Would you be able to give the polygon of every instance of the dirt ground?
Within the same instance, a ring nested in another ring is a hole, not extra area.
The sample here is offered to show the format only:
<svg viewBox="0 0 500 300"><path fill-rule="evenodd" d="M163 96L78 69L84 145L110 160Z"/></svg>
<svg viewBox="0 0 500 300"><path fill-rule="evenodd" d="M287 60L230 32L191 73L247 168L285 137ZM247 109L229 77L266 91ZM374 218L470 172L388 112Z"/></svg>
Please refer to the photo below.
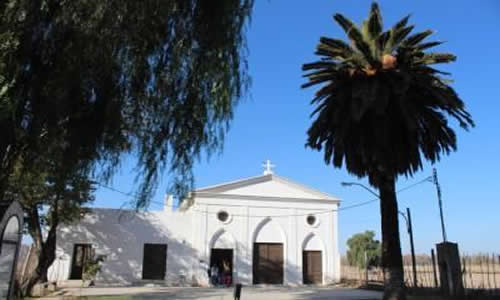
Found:
<svg viewBox="0 0 500 300"><path fill-rule="evenodd" d="M92 287L90 288L68 288L60 291L54 296L44 298L45 300L54 299L72 299L80 297L88 297L93 300L142 300L165 299L211 299L226 300L233 299L233 288L181 288L159 287L111 287L107 288L101 287ZM383 298L380 292L355 289L330 287L243 287L240 300L252 299L267 300L298 300L321 299L352 300L378 300Z"/></svg>

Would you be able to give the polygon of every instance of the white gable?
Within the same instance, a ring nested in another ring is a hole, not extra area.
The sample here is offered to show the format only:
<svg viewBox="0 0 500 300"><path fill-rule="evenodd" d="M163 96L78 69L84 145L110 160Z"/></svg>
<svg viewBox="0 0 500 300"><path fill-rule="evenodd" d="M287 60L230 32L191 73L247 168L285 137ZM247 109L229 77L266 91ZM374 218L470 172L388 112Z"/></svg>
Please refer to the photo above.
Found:
<svg viewBox="0 0 500 300"><path fill-rule="evenodd" d="M209 194L230 195L234 196L269 197L295 199L304 199L323 200L338 201L337 198L320 192L311 188L295 183L285 178L272 174L245 179L228 183L195 190L198 195Z"/></svg>
<svg viewBox="0 0 500 300"><path fill-rule="evenodd" d="M271 197L290 198L322 199L326 197L320 197L315 194L309 193L301 189L296 188L278 181L274 180L251 185L223 192L223 194L230 194L235 195Z"/></svg>

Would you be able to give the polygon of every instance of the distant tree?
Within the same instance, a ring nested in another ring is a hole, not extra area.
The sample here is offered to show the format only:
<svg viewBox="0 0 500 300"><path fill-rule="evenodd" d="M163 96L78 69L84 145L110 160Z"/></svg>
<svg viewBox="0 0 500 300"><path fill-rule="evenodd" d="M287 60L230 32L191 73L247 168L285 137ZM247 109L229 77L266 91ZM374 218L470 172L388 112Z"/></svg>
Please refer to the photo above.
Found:
<svg viewBox="0 0 500 300"><path fill-rule="evenodd" d="M136 177L138 181L137 207L146 207L163 171L171 171L171 190L177 195L183 195L193 186L192 166L203 153L210 154L221 149L224 135L233 116L233 109L249 85L246 57L245 26L250 16L254 0L223 0L219 1L183 0L120 1L116 0L74 0L70 1L50 0L6 0L0 2L0 131L0 202L4 197L9 179L21 155L26 166L49 143L63 141L65 147L75 154L73 163L96 171L100 180L109 180L126 154L133 154L138 160ZM41 136L50 137L43 143L39 142Z"/></svg>
<svg viewBox="0 0 500 300"><path fill-rule="evenodd" d="M358 233L353 235L347 242L348 249L347 254L347 258L349 265L356 266L360 268L372 267L379 266L381 261L381 246L380 241L374 239L375 235L375 231L366 231L363 233Z"/></svg>
<svg viewBox="0 0 500 300"><path fill-rule="evenodd" d="M411 176L422 168L422 161L426 159L433 163L438 162L442 154L448 154L457 148L456 134L449 125L447 115L457 121L462 128L467 129L474 124L461 99L442 75L449 75L430 66L434 64L454 62L457 57L448 53L425 52L442 42L422 42L434 32L429 30L409 35L414 25L407 25L410 16L405 17L388 30L383 32L382 18L378 5L373 2L369 16L360 28L341 14L334 15L334 20L342 27L349 39L349 43L336 39L321 37L316 54L322 57L319 61L303 65L303 70L309 72L305 75L310 81L301 87L321 85L311 103L316 106L312 115L314 119L308 131L307 146L319 151L323 150L325 162L339 168L345 163L348 172L359 177L368 177L369 183L379 190L382 234L382 264L386 276L384 300L405 300L404 279L398 222L398 208L395 190L395 183L399 175Z"/></svg>

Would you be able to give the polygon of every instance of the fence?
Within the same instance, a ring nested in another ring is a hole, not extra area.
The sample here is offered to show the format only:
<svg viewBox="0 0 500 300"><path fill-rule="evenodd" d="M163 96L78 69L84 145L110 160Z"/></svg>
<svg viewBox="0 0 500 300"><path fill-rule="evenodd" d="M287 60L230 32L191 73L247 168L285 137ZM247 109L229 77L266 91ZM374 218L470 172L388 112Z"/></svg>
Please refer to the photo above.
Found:
<svg viewBox="0 0 500 300"><path fill-rule="evenodd" d="M477 255L462 255L461 259L462 271L462 280L466 293L478 292L478 291L493 295L500 295L500 255L490 254L481 254ZM415 285L413 278L413 269L410 256L403 256L405 285L409 288L424 288L437 289L440 287L439 276L439 268L430 255L417 255L416 260L417 285ZM348 265L346 260L343 258L341 270L342 278L347 281L354 281L363 284L375 284L382 285L384 281L384 275L381 268L372 268L368 270Z"/></svg>

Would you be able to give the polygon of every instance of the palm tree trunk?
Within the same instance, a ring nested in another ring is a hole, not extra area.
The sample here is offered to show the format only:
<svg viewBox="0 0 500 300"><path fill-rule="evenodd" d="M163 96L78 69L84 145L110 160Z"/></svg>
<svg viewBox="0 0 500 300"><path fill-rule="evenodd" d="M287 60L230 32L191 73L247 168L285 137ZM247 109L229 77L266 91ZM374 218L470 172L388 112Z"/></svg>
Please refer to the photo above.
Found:
<svg viewBox="0 0 500 300"><path fill-rule="evenodd" d="M382 231L382 267L386 275L384 285L384 300L406 300L404 284L404 277L402 256L401 252L399 228L398 213L398 207L395 190L395 178L391 176L386 176L379 188L380 192L380 199Z"/></svg>

